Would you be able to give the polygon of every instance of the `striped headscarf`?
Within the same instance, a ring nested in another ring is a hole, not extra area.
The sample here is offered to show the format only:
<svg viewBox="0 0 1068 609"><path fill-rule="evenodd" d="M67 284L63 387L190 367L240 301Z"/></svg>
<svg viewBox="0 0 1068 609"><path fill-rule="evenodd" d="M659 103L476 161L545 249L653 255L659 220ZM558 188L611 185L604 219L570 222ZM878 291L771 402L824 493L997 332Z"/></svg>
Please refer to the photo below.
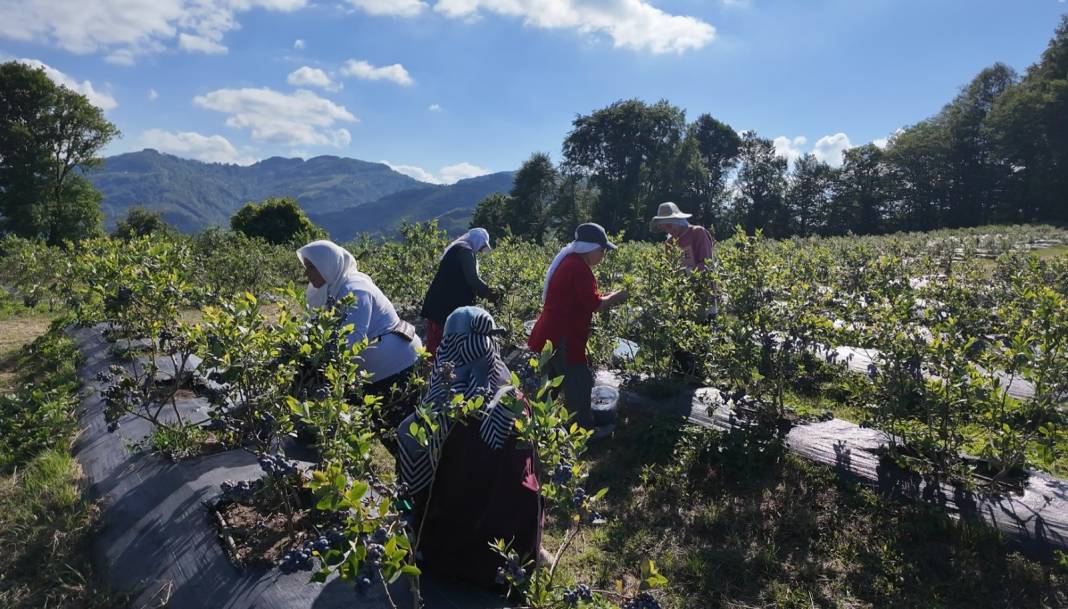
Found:
<svg viewBox="0 0 1068 609"><path fill-rule="evenodd" d="M497 336L500 332L489 313L478 307L460 307L450 315L445 324L442 342L437 352L428 390L423 398L423 403L433 406L439 424L437 430L430 439L429 450L411 438L409 427L419 419L413 413L401 423L397 430L400 447L401 478L413 493L425 488L432 480L441 449L454 422L442 412L452 403L453 396L462 395L466 401L481 396L487 401L481 412L480 433L483 440L492 448L500 448L512 433L515 414L500 402L500 398L512 388L508 385L510 373L501 359Z"/></svg>

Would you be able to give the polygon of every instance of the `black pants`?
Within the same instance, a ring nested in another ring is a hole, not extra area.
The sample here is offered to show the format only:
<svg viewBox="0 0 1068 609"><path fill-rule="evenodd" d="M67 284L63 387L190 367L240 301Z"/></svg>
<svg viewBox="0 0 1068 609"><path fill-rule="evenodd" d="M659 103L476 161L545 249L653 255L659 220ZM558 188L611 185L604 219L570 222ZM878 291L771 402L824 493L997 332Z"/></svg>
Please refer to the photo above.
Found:
<svg viewBox="0 0 1068 609"><path fill-rule="evenodd" d="M403 371L365 386L363 393L380 397L384 400L375 420L376 431L384 447L397 459L399 448L396 438L396 430L405 418L415 410L419 397L418 389L413 386L412 377L416 370L416 364Z"/></svg>
<svg viewBox="0 0 1068 609"><path fill-rule="evenodd" d="M591 431L595 426L592 412L591 397L594 384L592 372L587 363L567 363L567 341L563 341L548 363L547 370L551 378L560 376L564 377L562 388L565 404L568 410L575 415L575 421L582 427Z"/></svg>

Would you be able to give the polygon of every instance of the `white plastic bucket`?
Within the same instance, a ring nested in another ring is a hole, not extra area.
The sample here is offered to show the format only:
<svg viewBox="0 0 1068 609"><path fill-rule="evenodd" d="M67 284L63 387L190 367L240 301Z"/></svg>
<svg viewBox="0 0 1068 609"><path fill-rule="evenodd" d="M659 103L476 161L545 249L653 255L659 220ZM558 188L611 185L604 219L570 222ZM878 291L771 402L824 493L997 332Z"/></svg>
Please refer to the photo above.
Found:
<svg viewBox="0 0 1068 609"><path fill-rule="evenodd" d="M591 392L591 406L594 422L598 426L605 425L616 421L618 410L619 393L617 389L609 386L595 386Z"/></svg>

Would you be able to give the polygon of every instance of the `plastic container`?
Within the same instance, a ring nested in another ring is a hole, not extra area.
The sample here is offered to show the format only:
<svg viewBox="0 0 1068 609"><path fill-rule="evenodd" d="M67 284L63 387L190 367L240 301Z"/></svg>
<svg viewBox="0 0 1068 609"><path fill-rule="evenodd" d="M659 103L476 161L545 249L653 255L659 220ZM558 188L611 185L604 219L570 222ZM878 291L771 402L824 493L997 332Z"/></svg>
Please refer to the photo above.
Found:
<svg viewBox="0 0 1068 609"><path fill-rule="evenodd" d="M595 386L591 392L591 405L594 422L598 427L616 422L618 411L619 393L617 389L609 386Z"/></svg>
<svg viewBox="0 0 1068 609"><path fill-rule="evenodd" d="M638 344L629 340L621 338L616 338L616 344L613 350L613 357L618 360L623 361L633 361L637 355L639 348Z"/></svg>

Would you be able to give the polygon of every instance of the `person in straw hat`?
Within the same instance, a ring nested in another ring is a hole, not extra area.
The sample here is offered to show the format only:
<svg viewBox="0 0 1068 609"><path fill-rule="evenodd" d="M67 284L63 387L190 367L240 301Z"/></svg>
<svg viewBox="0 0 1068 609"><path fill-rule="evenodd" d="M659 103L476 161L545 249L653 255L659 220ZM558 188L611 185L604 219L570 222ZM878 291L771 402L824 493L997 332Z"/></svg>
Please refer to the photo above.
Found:
<svg viewBox="0 0 1068 609"><path fill-rule="evenodd" d="M680 248L682 252L682 265L689 270L706 270L713 255L713 240L709 231L702 226L690 224L689 219L692 215L681 211L674 202L664 202L659 205L658 212L650 223L654 231L662 231L668 233L668 242Z"/></svg>

